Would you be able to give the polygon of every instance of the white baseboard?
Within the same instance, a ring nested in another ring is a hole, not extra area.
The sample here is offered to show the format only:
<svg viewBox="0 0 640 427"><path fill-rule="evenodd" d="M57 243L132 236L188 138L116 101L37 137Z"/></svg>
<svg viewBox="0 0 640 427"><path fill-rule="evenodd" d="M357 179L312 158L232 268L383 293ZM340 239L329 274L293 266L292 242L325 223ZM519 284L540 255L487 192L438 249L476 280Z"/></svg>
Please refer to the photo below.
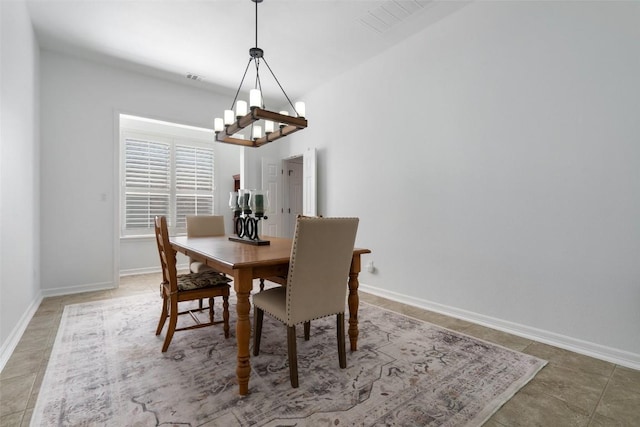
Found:
<svg viewBox="0 0 640 427"><path fill-rule="evenodd" d="M46 289L41 290L35 299L24 313L20 320L0 349L0 372L1 372L11 356L30 322L42 301L44 297L49 297L74 294L86 292L114 289L116 285L112 282L100 282L97 283ZM120 275L129 275L153 273L160 273L159 267L122 271ZM184 269L189 267L185 264L178 267Z"/></svg>
<svg viewBox="0 0 640 427"><path fill-rule="evenodd" d="M2 371L17 346L29 323L33 317L42 301L43 297L41 292L39 292L22 316L16 326L0 348L0 373Z"/></svg>
<svg viewBox="0 0 640 427"><path fill-rule="evenodd" d="M80 285L61 287L57 288L43 289L42 291L43 297L50 297L55 296L70 295L85 292L97 291L114 289L115 287L114 282L100 282L96 283Z"/></svg>
<svg viewBox="0 0 640 427"><path fill-rule="evenodd" d="M134 269L120 270L120 276L128 276L144 274L157 273L161 272L161 270L159 266L155 267L139 268Z"/></svg>
<svg viewBox="0 0 640 427"><path fill-rule="evenodd" d="M448 306L374 287L361 283L359 289L365 292L402 303L453 317L529 339L616 364L633 369L640 370L640 355L622 350L543 330L511 322Z"/></svg>

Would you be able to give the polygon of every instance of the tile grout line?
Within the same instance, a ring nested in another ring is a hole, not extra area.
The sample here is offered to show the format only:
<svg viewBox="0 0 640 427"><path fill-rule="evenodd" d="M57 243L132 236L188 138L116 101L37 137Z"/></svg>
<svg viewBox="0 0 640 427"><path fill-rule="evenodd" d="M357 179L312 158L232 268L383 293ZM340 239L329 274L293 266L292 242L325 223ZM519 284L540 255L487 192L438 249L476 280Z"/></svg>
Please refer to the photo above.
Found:
<svg viewBox="0 0 640 427"><path fill-rule="evenodd" d="M64 311L65 303L60 303L60 309L51 315L55 320L56 323L51 325L51 328L47 343L51 342L44 351L49 352L49 356L43 356L43 360L39 367L36 377L30 391L26 406L23 412L20 426L24 425L25 421L32 421L25 419L29 410L34 408L28 408L29 402L33 400L34 407L39 396L41 383L36 387L38 380L40 374L44 375L48 366L49 358L51 354L49 350L53 347L61 319L60 311Z"/></svg>
<svg viewBox="0 0 640 427"><path fill-rule="evenodd" d="M607 382L603 388L601 393L596 404L595 405L592 413L589 420L588 426L592 426L598 409L602 401L604 396L608 389L614 374L618 366L619 365L614 365L614 369L611 372L607 380Z"/></svg>

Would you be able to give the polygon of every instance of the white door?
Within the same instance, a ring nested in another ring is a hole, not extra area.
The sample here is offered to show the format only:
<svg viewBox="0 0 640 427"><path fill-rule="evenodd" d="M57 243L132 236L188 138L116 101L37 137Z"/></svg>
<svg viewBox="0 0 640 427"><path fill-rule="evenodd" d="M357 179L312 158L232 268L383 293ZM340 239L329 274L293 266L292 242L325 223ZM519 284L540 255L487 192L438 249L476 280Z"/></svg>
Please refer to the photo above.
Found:
<svg viewBox="0 0 640 427"><path fill-rule="evenodd" d="M285 195L284 199L285 203L283 229L283 237L287 237L292 238L294 234L296 221L297 216L303 214L303 158L301 156L289 159L285 163L285 167L283 176L286 183L284 185L285 191Z"/></svg>
<svg viewBox="0 0 640 427"><path fill-rule="evenodd" d="M316 152L315 148L309 148L303 154L303 215L310 216L317 216L317 187L316 180L317 182L316 165Z"/></svg>
<svg viewBox="0 0 640 427"><path fill-rule="evenodd" d="M281 160L262 158L262 189L268 191L269 206L266 212L267 219L262 221L262 227L260 231L260 236L280 236L283 204L282 199L282 185L281 180L282 168L282 164Z"/></svg>

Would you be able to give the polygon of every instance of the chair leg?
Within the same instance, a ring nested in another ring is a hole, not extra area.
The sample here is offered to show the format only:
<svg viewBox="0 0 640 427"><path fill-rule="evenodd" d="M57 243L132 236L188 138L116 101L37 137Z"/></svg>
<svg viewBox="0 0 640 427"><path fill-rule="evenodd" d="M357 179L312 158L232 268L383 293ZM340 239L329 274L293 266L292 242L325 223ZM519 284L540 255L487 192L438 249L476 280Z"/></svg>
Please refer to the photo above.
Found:
<svg viewBox="0 0 640 427"><path fill-rule="evenodd" d="M261 336L262 327L264 311L254 306L254 323L255 331L254 329L253 355L258 357L259 352Z"/></svg>
<svg viewBox="0 0 640 427"><path fill-rule="evenodd" d="M162 352L166 352L169 346L176 328L178 315L178 304L176 298L169 298L170 304L169 320L169 324L166 337L163 345Z"/></svg>
<svg viewBox="0 0 640 427"><path fill-rule="evenodd" d="M345 337L345 328L344 321L345 317L344 313L338 313L337 316L337 337L338 345L339 365L342 369L346 368L346 360Z"/></svg>
<svg viewBox="0 0 640 427"><path fill-rule="evenodd" d="M211 323L213 323L214 319L214 298L209 298L209 318Z"/></svg>
<svg viewBox="0 0 640 427"><path fill-rule="evenodd" d="M223 323L224 334L225 338L229 338L230 331L229 322L229 297L227 296L223 296L223 317L224 325Z"/></svg>
<svg viewBox="0 0 640 427"><path fill-rule="evenodd" d="M310 337L310 321L306 321L308 322L304 322L304 337L305 341L309 341Z"/></svg>
<svg viewBox="0 0 640 427"><path fill-rule="evenodd" d="M168 301L167 297L163 294L163 300L161 316L156 330L156 336L160 334L167 318L168 314L167 309Z"/></svg>
<svg viewBox="0 0 640 427"><path fill-rule="evenodd" d="M298 377L297 360L296 337L295 325L287 327L288 353L289 365L290 377L290 381L293 388L298 388Z"/></svg>

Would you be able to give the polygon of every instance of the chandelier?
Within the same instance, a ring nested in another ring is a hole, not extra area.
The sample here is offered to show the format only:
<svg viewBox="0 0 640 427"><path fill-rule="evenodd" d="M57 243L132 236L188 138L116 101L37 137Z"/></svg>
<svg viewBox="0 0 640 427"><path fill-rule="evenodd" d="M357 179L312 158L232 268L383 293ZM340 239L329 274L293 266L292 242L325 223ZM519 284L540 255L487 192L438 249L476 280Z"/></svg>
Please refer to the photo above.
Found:
<svg viewBox="0 0 640 427"><path fill-rule="evenodd" d="M301 102L292 103L264 57L264 51L258 47L258 4L264 0L252 0L255 4L255 47L249 49L250 58L243 75L230 109L224 111L223 118L214 118L214 129L217 141L232 144L250 147L258 147L286 136L307 127L307 121L305 117L305 104ZM259 70L262 61L264 63L278 85L293 110L293 115L285 110L277 112L268 110L265 106ZM247 102L238 98L248 71L253 63L255 67L255 86L249 93L249 108L247 108ZM239 133L249 126L249 134L245 136Z"/></svg>

